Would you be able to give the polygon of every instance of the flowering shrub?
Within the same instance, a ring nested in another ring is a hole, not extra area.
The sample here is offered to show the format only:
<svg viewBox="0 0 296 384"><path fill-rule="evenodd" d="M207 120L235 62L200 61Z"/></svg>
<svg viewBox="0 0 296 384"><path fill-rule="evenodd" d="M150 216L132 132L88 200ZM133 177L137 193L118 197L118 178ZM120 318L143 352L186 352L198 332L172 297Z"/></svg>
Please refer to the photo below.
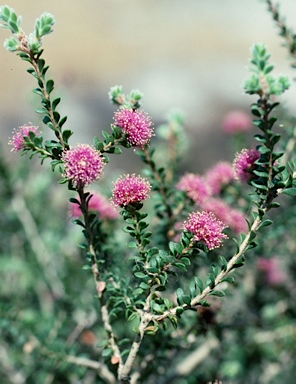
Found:
<svg viewBox="0 0 296 384"><path fill-rule="evenodd" d="M14 133L10 143L12 150L50 161L51 167L60 178L60 183L68 186L71 215L82 230L83 274L72 261L73 253L64 223L58 223L58 199L54 202L53 231L48 238L55 238L52 255L48 256L38 228L42 231L44 223L31 214L22 195L15 192L17 187L2 160L0 170L4 194L12 200L12 205L27 235L18 248L32 249L37 262L36 273L21 261L12 275L24 277L21 272L25 270L30 280L14 279L15 283L29 289L32 300L31 307L18 297L15 305L10 303L8 290L3 293L4 310L0 325L3 336L1 373L6 382L53 383L186 383L222 381L265 383L269 376L275 384L284 372L277 366L276 374L266 375L267 360L276 360L279 339L286 351L278 364L285 363L286 382L294 379L295 326L289 327L296 311L291 305L295 284L292 279L296 264L291 260L290 271L279 272L278 256L273 254L278 235L283 241L282 254L295 251L295 240L290 240L285 224L295 229L295 204L288 202L296 195L295 162L294 158L295 132L281 136L276 130L278 99L291 85L285 76L274 77L265 45L256 43L251 50L251 74L244 84L245 92L258 98L250 107L254 118L256 149L253 143L236 155L233 168L226 162L220 162L201 175L190 173L180 174L178 157L182 148L183 129L179 115L171 115L171 120L161 128L162 135L169 143L169 162L164 166L156 160L151 138L154 134L151 118L141 109L142 94L136 89L125 95L121 86L111 87L109 98L118 109L109 130L94 138L93 145L82 144L72 147L70 141L73 132L64 128L67 119L58 112L61 97L53 97L54 81L48 77L48 68L43 57L43 37L51 32L55 21L51 14L45 13L36 21L34 31L27 36L21 28L21 18L8 6L0 7L0 20L12 34L3 45L30 65L28 71L38 83L34 91L40 98L41 106L35 111L43 116L43 123L53 133L53 139L44 141L33 125L22 126ZM113 155L121 155L123 148L132 148L144 163L143 175L126 174L113 181L113 192L104 196L101 174L109 175L108 164ZM44 216L44 191L34 191L33 183L28 183L36 216ZM242 133L249 128L248 121L236 116L228 124L227 133ZM267 1L274 18L290 43L289 30L283 29L277 8ZM279 288L277 307L266 299L274 287ZM271 339L261 331L265 326L278 328ZM51 193L45 196L48 200L57 194L57 185L52 190L47 186ZM4 269L5 288L9 285L10 275ZM100 193L87 188L96 181ZM280 323L279 313L289 325L288 329ZM279 199L282 203L281 215L274 214L280 206ZM270 343L268 351L264 350L266 337ZM12 285L15 297L21 292ZM1 246L7 253L7 246L1 239ZM9 273L11 259L4 266ZM7 225L16 218L7 216ZM295 54L294 44L289 51ZM114 213L113 205L121 214ZM255 255L261 256L256 264ZM240 269L247 262L249 267ZM66 249L64 259L61 252Z"/></svg>

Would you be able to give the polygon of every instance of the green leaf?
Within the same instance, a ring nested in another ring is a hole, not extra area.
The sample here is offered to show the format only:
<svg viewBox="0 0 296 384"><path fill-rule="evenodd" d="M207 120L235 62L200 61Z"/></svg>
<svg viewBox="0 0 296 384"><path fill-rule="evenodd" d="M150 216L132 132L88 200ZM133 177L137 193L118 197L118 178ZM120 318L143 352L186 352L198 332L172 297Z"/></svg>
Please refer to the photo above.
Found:
<svg viewBox="0 0 296 384"><path fill-rule="evenodd" d="M221 268L222 271L226 271L227 267L227 262L226 260L223 256L219 256L220 261L222 265Z"/></svg>
<svg viewBox="0 0 296 384"><path fill-rule="evenodd" d="M195 281L191 281L189 286L190 294L191 292L191 297L195 297L197 293L196 285Z"/></svg>
<svg viewBox="0 0 296 384"><path fill-rule="evenodd" d="M263 221L259 224L259 225L257 229L258 230L266 226L268 226L272 224L274 222L271 220L267 219Z"/></svg>
<svg viewBox="0 0 296 384"><path fill-rule="evenodd" d="M200 291L201 294L204 289L204 285L201 279L197 277L194 277L195 282Z"/></svg>
<svg viewBox="0 0 296 384"><path fill-rule="evenodd" d="M184 292L182 288L178 288L176 291L177 298L181 298L184 294Z"/></svg>
<svg viewBox="0 0 296 384"><path fill-rule="evenodd" d="M149 289L150 287L150 285L144 282L140 282L142 283L138 286L141 288L145 290L145 289Z"/></svg>
<svg viewBox="0 0 296 384"><path fill-rule="evenodd" d="M174 266L185 272L187 271L187 270L186 266L182 263L177 262L173 264L175 265Z"/></svg>
<svg viewBox="0 0 296 384"><path fill-rule="evenodd" d="M48 95L51 93L54 88L54 81L50 79L50 81L49 79L46 83L46 87L45 88Z"/></svg>
<svg viewBox="0 0 296 384"><path fill-rule="evenodd" d="M134 276L138 278L144 278L148 276L142 272L136 272L135 271Z"/></svg>
<svg viewBox="0 0 296 384"><path fill-rule="evenodd" d="M64 130L62 134L63 139L65 143L68 143L68 139L73 135L73 132L70 130Z"/></svg>
<svg viewBox="0 0 296 384"><path fill-rule="evenodd" d="M295 196L296 194L296 187L290 187L292 188L287 188L282 191L282 193L290 196Z"/></svg>
<svg viewBox="0 0 296 384"><path fill-rule="evenodd" d="M258 171L254 170L253 173L258 176L264 178L268 179L269 177L268 173L264 171L265 172L261 171Z"/></svg>
<svg viewBox="0 0 296 384"><path fill-rule="evenodd" d="M180 259L180 263L181 261L184 265L189 266L190 266L191 263L189 258L185 257L181 257Z"/></svg>
<svg viewBox="0 0 296 384"><path fill-rule="evenodd" d="M183 295L182 298L183 302L187 305L191 305L191 297L188 295Z"/></svg>
<svg viewBox="0 0 296 384"><path fill-rule="evenodd" d="M184 310L184 308L180 307L179 306L176 310L176 315L179 317L183 314Z"/></svg>
<svg viewBox="0 0 296 384"><path fill-rule="evenodd" d="M129 248L137 248L137 243L133 241L132 241L128 243L127 246Z"/></svg>
<svg viewBox="0 0 296 384"><path fill-rule="evenodd" d="M268 191L268 187L264 185L256 183L255 181L251 181L251 185L258 189L262 189L263 190Z"/></svg>
<svg viewBox="0 0 296 384"><path fill-rule="evenodd" d="M225 293L221 290L216 290L212 291L208 294L214 296L221 297L225 296Z"/></svg>
<svg viewBox="0 0 296 384"><path fill-rule="evenodd" d="M235 280L234 279L232 276L228 276L224 277L221 281L222 282L226 282L232 284L233 284Z"/></svg>
<svg viewBox="0 0 296 384"><path fill-rule="evenodd" d="M54 111L59 103L60 103L61 99L60 97L57 98L52 101L52 108Z"/></svg>
<svg viewBox="0 0 296 384"><path fill-rule="evenodd" d="M199 303L201 306L206 307L210 307L210 304L205 300L201 300Z"/></svg>
<svg viewBox="0 0 296 384"><path fill-rule="evenodd" d="M164 311L162 307L157 303L153 300L151 300L151 306L152 310L158 313L163 313Z"/></svg>
<svg viewBox="0 0 296 384"><path fill-rule="evenodd" d="M41 89L39 88L35 88L34 90L33 88L33 93L37 94L42 97L43 97L43 93Z"/></svg>
<svg viewBox="0 0 296 384"><path fill-rule="evenodd" d="M102 351L102 355L103 357L107 357L111 355L113 353L112 349L108 348L107 348Z"/></svg>
<svg viewBox="0 0 296 384"><path fill-rule="evenodd" d="M237 239L235 238L231 239L233 240L236 246L236 253L239 253L240 247L240 245Z"/></svg>
<svg viewBox="0 0 296 384"><path fill-rule="evenodd" d="M59 125L59 127L62 128L62 127L65 123L67 120L67 116L65 116L60 120Z"/></svg>
<svg viewBox="0 0 296 384"><path fill-rule="evenodd" d="M39 114L43 114L47 113L47 110L44 108L38 108L34 110L36 111L35 112Z"/></svg>
<svg viewBox="0 0 296 384"><path fill-rule="evenodd" d="M84 265L82 268L82 270L90 270L93 268L89 265Z"/></svg>
<svg viewBox="0 0 296 384"><path fill-rule="evenodd" d="M279 208L280 207L280 203L276 202L272 202L270 205L270 208Z"/></svg>
<svg viewBox="0 0 296 384"><path fill-rule="evenodd" d="M174 256L182 253L183 249L183 246L182 248L181 244L174 242L170 241L169 244L169 248L171 252Z"/></svg>
<svg viewBox="0 0 296 384"><path fill-rule="evenodd" d="M258 246L257 242L253 241L255 242L251 242L250 245L249 243L245 250L245 252Z"/></svg>

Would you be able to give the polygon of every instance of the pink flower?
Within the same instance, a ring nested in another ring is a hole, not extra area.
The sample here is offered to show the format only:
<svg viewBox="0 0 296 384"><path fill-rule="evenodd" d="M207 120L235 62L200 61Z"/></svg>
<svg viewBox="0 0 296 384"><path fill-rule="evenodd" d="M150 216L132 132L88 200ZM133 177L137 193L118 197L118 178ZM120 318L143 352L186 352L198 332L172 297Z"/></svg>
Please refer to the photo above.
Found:
<svg viewBox="0 0 296 384"><path fill-rule="evenodd" d="M251 149L244 149L239 153L237 153L233 164L234 171L236 179L237 179L242 182L246 182L247 181L252 177L251 173L253 169L254 165L254 162L260 158L260 153L257 149L253 148L249 148Z"/></svg>
<svg viewBox="0 0 296 384"><path fill-rule="evenodd" d="M112 200L115 205L119 207L122 207L133 203L140 202L148 198L148 195L151 189L151 185L149 183L146 179L141 177L134 174L131 175L127 174L128 175L121 176L114 184L112 196Z"/></svg>
<svg viewBox="0 0 296 384"><path fill-rule="evenodd" d="M14 129L12 138L9 142L8 144L13 146L12 147L11 151L19 151L23 149L25 145L25 142L24 137L28 137L29 136L29 132L34 132L35 134L38 128L39 127L37 127L30 125L24 125L17 128L19 129Z"/></svg>
<svg viewBox="0 0 296 384"><path fill-rule="evenodd" d="M204 242L208 249L211 250L215 248L219 248L222 244L222 239L229 238L221 231L227 227L219 220L216 217L212 212L203 211L189 214L188 220L184 222L183 229L189 231L194 235L193 240L197 242L201 241Z"/></svg>
<svg viewBox="0 0 296 384"><path fill-rule="evenodd" d="M89 145L85 144L78 144L77 146L68 150L63 153L62 158L64 165L64 171L63 176L69 180L71 180L74 186L79 187L87 186L88 185L100 177L105 164L101 155L97 150Z"/></svg>
<svg viewBox="0 0 296 384"><path fill-rule="evenodd" d="M186 192L187 196L195 202L195 203L200 204L209 196L209 191L206 185L205 180L200 176L192 173L188 173L181 177L181 178L179 182L176 186L177 188Z"/></svg>
<svg viewBox="0 0 296 384"><path fill-rule="evenodd" d="M144 111L134 110L122 108L115 112L114 121L115 125L120 127L124 133L126 133L129 143L133 146L142 147L148 143L153 134L153 130L151 127L152 123L148 115Z"/></svg>
<svg viewBox="0 0 296 384"><path fill-rule="evenodd" d="M260 270L264 273L267 283L271 285L272 286L278 285L282 283L286 280L286 277L283 271L280 269L279 262L278 258L274 257L270 258L260 257L257 262L257 266L259 270Z"/></svg>
<svg viewBox="0 0 296 384"><path fill-rule="evenodd" d="M251 129L252 125L250 116L246 113L243 111L238 110L230 112L226 115L222 123L222 129L225 133L230 134L247 131Z"/></svg>
<svg viewBox="0 0 296 384"><path fill-rule="evenodd" d="M213 212L217 218L223 222L228 226L235 232L238 233L245 232L247 229L247 225L244 214L240 211L231 207L225 202L220 199L210 198L206 200L201 204L202 209Z"/></svg>
<svg viewBox="0 0 296 384"><path fill-rule="evenodd" d="M109 202L109 200L104 197L104 196L97 192L91 192L92 196L89 201L88 203L88 207L90 211L94 211L98 213L99 217L102 219L113 220L118 218L118 213L114 207L114 205ZM74 217L80 217L82 214L78 204L74 203L70 203L71 216Z"/></svg>
<svg viewBox="0 0 296 384"><path fill-rule="evenodd" d="M234 172L231 163L220 161L222 162L219 162L207 171L205 175L205 179L206 183L208 186L212 195L215 194L219 194L224 186L228 184L233 180L234 180Z"/></svg>

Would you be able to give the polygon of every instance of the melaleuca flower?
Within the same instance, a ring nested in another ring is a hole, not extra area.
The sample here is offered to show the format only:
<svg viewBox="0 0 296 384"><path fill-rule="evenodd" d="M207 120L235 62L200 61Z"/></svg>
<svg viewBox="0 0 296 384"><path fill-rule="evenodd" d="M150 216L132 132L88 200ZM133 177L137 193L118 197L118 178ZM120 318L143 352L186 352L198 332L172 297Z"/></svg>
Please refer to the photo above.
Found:
<svg viewBox="0 0 296 384"><path fill-rule="evenodd" d="M34 132L35 134L38 128L39 127L37 127L30 125L24 125L17 128L19 129L14 129L12 138L11 139L8 144L13 146L12 147L11 151L20 151L25 148L26 143L24 138L29 136L29 132Z"/></svg>
<svg viewBox="0 0 296 384"><path fill-rule="evenodd" d="M244 214L239 210L231 207L227 203L220 199L214 198L209 198L203 202L201 206L204 210L213 212L217 218L231 228L234 232L239 233L245 232L247 229L247 225Z"/></svg>
<svg viewBox="0 0 296 384"><path fill-rule="evenodd" d="M248 181L252 176L251 172L252 172L254 166L254 162L260 158L260 153L257 149L253 148L249 148L251 149L244 149L239 153L237 153L234 161L233 165L235 176L239 181L244 182Z"/></svg>
<svg viewBox="0 0 296 384"><path fill-rule="evenodd" d="M205 181L201 176L191 173L187 173L182 177L176 186L179 189L185 191L188 197L195 202L195 203L200 204L209 196L209 191L206 185Z"/></svg>
<svg viewBox="0 0 296 384"><path fill-rule="evenodd" d="M197 242L201 241L206 245L209 250L211 250L215 248L219 248L222 244L222 240L229 237L221 232L226 228L226 225L216 218L216 216L211 212L204 211L202 212L197 212L189 214L188 218L183 225L183 229L188 231L193 234L193 240Z"/></svg>
<svg viewBox="0 0 296 384"><path fill-rule="evenodd" d="M97 212L100 219L113 220L119 217L118 213L113 204L101 194L97 192L90 192L92 196L91 197L88 202L88 210L93 212ZM76 203L70 203L70 211L71 217L80 217L82 214L81 210L78 204Z"/></svg>
<svg viewBox="0 0 296 384"><path fill-rule="evenodd" d="M231 163L220 161L222 162L219 162L207 171L205 175L205 179L206 183L209 188L211 194L219 194L224 186L228 184L233 180L234 180L234 173L233 168Z"/></svg>
<svg viewBox="0 0 296 384"><path fill-rule="evenodd" d="M142 147L148 144L153 134L153 130L151 127L152 123L148 115L143 111L122 108L115 112L114 119L114 124L120 127L125 134L127 135L127 139L132 146Z"/></svg>
<svg viewBox="0 0 296 384"><path fill-rule="evenodd" d="M146 200L151 189L151 185L149 183L146 179L141 177L134 174L131 175L127 174L118 178L114 184L112 196L112 200L115 205L119 207L126 206L130 204L140 202Z"/></svg>
<svg viewBox="0 0 296 384"><path fill-rule="evenodd" d="M222 128L225 133L232 134L240 132L244 132L249 130L252 128L251 119L249 115L243 111L237 110L238 111L233 111L227 114L224 119L222 123Z"/></svg>
<svg viewBox="0 0 296 384"><path fill-rule="evenodd" d="M83 187L88 185L100 177L105 164L101 155L97 150L89 145L85 144L78 144L77 146L65 151L62 156L62 160L64 163L64 171L63 176L70 181L72 181L73 185L77 187Z"/></svg>

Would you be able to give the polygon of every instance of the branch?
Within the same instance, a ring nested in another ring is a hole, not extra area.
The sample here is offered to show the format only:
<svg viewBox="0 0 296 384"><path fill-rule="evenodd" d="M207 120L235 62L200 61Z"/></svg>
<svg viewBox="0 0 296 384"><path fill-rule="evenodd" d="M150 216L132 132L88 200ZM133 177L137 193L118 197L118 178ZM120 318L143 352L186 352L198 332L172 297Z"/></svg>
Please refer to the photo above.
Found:
<svg viewBox="0 0 296 384"><path fill-rule="evenodd" d="M101 363L96 361L81 357L71 356L73 355L69 355L65 357L65 361L72 363L76 365L82 366L96 370L97 372L100 376L102 378L108 382L108 384L116 384L117 382L115 377L104 364Z"/></svg>
<svg viewBox="0 0 296 384"><path fill-rule="evenodd" d="M160 384L169 384L175 379L179 377L186 377L199 365L206 359L213 350L218 348L220 344L216 338L212 337L213 338L208 339L205 343L194 350L189 354L182 360L180 361L178 365L173 368L163 380L158 383Z"/></svg>

